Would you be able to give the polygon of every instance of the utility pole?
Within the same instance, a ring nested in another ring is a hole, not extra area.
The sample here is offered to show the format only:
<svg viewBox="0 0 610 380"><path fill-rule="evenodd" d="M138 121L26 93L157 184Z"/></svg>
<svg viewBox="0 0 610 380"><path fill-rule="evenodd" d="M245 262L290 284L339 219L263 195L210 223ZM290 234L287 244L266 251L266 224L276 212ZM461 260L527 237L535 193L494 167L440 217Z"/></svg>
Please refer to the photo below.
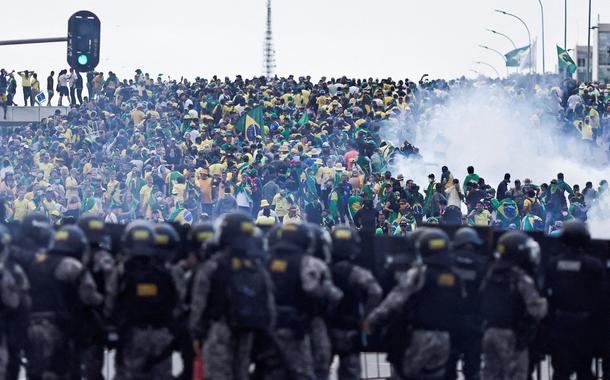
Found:
<svg viewBox="0 0 610 380"><path fill-rule="evenodd" d="M265 76L269 79L273 77L275 68L275 51L273 47L272 28L272 15L271 0L267 0L267 16L265 37L264 50L263 52L264 56L264 68Z"/></svg>
<svg viewBox="0 0 610 380"><path fill-rule="evenodd" d="M591 44L590 40L591 34L591 0L589 0L588 15L588 28L587 59L587 80L591 82Z"/></svg>

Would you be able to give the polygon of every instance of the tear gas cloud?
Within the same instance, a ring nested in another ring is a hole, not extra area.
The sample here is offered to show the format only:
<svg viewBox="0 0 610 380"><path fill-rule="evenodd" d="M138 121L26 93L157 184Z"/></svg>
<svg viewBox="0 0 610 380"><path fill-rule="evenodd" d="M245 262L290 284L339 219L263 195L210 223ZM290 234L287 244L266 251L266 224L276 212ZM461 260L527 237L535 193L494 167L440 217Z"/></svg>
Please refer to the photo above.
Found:
<svg viewBox="0 0 610 380"><path fill-rule="evenodd" d="M409 117L400 121L399 125L387 125L381 128L382 137L399 147L406 138L420 149L421 159L410 159L398 158L391 167L393 174L403 173L405 177L414 179L423 189L431 172L440 177L440 167L446 165L455 177L461 182L467 173L466 168L470 165L475 166L475 172L484 178L486 182L495 188L506 172L511 173L511 180L529 178L536 184L548 183L560 172L564 173L566 181L569 185L579 184L583 190L586 181L592 181L596 189L601 179L610 179L610 164L606 153L581 141L577 131L562 131L562 124L556 118L557 102L549 92L526 96L506 86L498 86L479 82L467 87L452 88L450 95L438 92L418 95L443 100L430 102L419 110L415 118ZM606 195L590 213L589 223L595 237L610 238L610 196Z"/></svg>

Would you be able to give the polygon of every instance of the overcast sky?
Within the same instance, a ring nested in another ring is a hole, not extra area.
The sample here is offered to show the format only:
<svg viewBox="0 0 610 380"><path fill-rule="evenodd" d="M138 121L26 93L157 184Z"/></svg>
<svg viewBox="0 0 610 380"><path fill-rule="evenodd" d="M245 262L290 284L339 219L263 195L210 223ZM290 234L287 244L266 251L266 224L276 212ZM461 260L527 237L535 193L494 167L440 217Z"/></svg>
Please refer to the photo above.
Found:
<svg viewBox="0 0 610 380"><path fill-rule="evenodd" d="M482 43L506 53L512 47L508 41L484 30L492 28L509 35L519 47L527 44L527 32L517 20L494 12L497 7L521 16L529 26L533 37L538 37L538 66L542 68L540 8L536 0L273 0L273 28L278 74L374 77L419 78L424 72L434 77L454 78L463 75L473 75L472 68L493 75L491 69L475 65L473 61L487 61L503 73L503 60L496 54L476 46ZM132 75L134 69L139 68L154 75L161 73L174 77L189 76L236 75L252 76L262 74L262 53L265 24L265 0L121 0L5 1L0 29L0 39L8 39L65 36L69 16L76 11L84 9L95 12L102 21L101 60L98 70L118 72L119 76ZM0 67L19 70L33 69L45 76L51 69L57 71L67 66L65 42L40 45L18 46L0 46ZM563 44L564 0L542 0L545 8L546 69L553 72L557 64L555 44ZM580 44L587 45L587 0L568 0L568 48ZM600 14L601 22L610 22L610 0L593 0L593 26Z"/></svg>

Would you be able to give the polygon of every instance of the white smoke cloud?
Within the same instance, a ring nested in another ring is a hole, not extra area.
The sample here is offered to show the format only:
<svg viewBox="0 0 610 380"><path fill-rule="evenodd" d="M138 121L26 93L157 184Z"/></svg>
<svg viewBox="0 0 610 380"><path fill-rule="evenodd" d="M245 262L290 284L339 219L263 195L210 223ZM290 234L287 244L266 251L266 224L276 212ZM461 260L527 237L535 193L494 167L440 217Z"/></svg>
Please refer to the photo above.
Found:
<svg viewBox="0 0 610 380"><path fill-rule="evenodd" d="M571 185L579 184L583 189L586 181L592 181L595 186L603 179L610 179L610 167L607 156L600 149L593 149L582 142L576 133L561 134L558 122L549 117L540 117L541 110L556 107L547 95L526 97L505 87L483 84L477 84L469 88L452 89L451 94L444 104L429 107L417 123L407 120L401 122L400 127L384 127L381 131L382 136L399 146L405 138L421 149L422 160L400 159L393 165L393 173L403 173L406 178L412 178L423 187L430 172L440 177L440 166L447 165L455 177L463 181L468 166L473 164L476 173L483 177L490 186L496 187L506 172L511 173L511 180L529 178L536 184L547 183L560 172L564 172L566 182ZM610 238L610 212L608 208L592 213L591 224L595 236Z"/></svg>

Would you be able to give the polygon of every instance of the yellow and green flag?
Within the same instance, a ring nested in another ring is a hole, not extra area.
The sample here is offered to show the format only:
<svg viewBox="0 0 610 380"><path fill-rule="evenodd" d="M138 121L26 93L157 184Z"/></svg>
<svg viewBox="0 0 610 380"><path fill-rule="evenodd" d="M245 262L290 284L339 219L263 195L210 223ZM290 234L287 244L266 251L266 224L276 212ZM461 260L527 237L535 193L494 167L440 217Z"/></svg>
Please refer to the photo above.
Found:
<svg viewBox="0 0 610 380"><path fill-rule="evenodd" d="M577 67L575 63L567 51L563 49L559 46L557 46L557 50L559 67L560 70L565 68L566 71L570 74L574 73L577 69Z"/></svg>
<svg viewBox="0 0 610 380"><path fill-rule="evenodd" d="M245 140L251 142L255 142L258 135L264 140L265 136L263 117L263 107L264 106L260 105L255 107L247 113L243 114L237 122L235 126L238 133L243 136Z"/></svg>

